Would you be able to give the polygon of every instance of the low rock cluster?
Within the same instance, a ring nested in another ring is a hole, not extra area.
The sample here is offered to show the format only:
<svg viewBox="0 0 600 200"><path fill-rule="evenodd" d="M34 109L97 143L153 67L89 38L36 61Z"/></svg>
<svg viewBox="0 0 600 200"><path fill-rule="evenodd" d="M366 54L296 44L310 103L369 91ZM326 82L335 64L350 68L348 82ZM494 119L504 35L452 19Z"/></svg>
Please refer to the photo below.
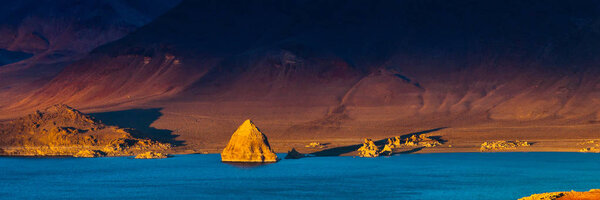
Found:
<svg viewBox="0 0 600 200"><path fill-rule="evenodd" d="M413 135L410 137L403 139L399 136L392 137L387 139L387 144L383 145L381 149L370 139L366 138L363 143L362 147L357 150L360 157L376 157L381 155L388 156L393 154L393 150L397 148L410 147L435 147L441 145L441 141L435 138L429 137L426 135L422 134L420 135Z"/></svg>
<svg viewBox="0 0 600 200"><path fill-rule="evenodd" d="M388 139L387 143L391 148L410 147L415 147L419 146L426 147L435 147L441 145L441 143L439 140L431 138L424 134L420 134L422 135L413 135L410 137L402 140L400 136L396 136Z"/></svg>
<svg viewBox="0 0 600 200"><path fill-rule="evenodd" d="M148 151L149 152L142 153L135 156L135 159L159 159L166 158L169 156L166 154L158 152Z"/></svg>
<svg viewBox="0 0 600 200"><path fill-rule="evenodd" d="M313 148L326 148L326 145L318 142L312 142L310 143L304 147Z"/></svg>
<svg viewBox="0 0 600 200"><path fill-rule="evenodd" d="M593 140L588 140L588 141L578 144L580 145L584 145L589 147L585 147L581 149L580 148L580 152L596 153L600 153L600 144L597 142Z"/></svg>
<svg viewBox="0 0 600 200"><path fill-rule="evenodd" d="M514 141L495 141L485 142L481 144L480 151L491 151L498 150L515 149L518 147L526 147L532 145L526 141L522 141L516 140Z"/></svg>

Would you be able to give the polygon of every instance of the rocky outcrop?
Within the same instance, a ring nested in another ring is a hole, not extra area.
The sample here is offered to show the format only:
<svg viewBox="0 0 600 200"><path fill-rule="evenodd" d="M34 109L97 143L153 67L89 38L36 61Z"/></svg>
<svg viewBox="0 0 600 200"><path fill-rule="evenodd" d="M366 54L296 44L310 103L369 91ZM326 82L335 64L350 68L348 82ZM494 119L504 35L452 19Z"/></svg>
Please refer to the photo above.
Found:
<svg viewBox="0 0 600 200"><path fill-rule="evenodd" d="M380 153L382 155L389 156L393 154L393 149L391 145L388 144L384 145L384 146Z"/></svg>
<svg viewBox="0 0 600 200"><path fill-rule="evenodd" d="M388 145L392 148L397 148L402 146L402 141L400 136L397 136L389 138L387 140L387 145Z"/></svg>
<svg viewBox="0 0 600 200"><path fill-rule="evenodd" d="M296 148L293 148L289 151L288 152L285 158L286 159L299 159L305 157L305 155L300 153L299 152L294 149Z"/></svg>
<svg viewBox="0 0 600 200"><path fill-rule="evenodd" d="M580 152L598 153L600 153L600 146L595 146L593 147L588 147L580 149Z"/></svg>
<svg viewBox="0 0 600 200"><path fill-rule="evenodd" d="M110 156L130 156L142 152L150 150L165 150L171 148L170 144L162 143L148 139L134 137L132 134L135 130L106 125L101 122L66 105L55 105L41 111L4 123L0 124L0 147L6 151L0 153L9 156L66 156L87 157Z"/></svg>
<svg viewBox="0 0 600 200"><path fill-rule="evenodd" d="M82 150L73 155L73 157L89 158L100 157L105 155L105 153L101 151L97 150Z"/></svg>
<svg viewBox="0 0 600 200"><path fill-rule="evenodd" d="M407 146L417 146L430 147L434 147L440 145L441 145L440 141L431 138L426 135L422 134L420 135L413 135L405 140L404 145Z"/></svg>
<svg viewBox="0 0 600 200"><path fill-rule="evenodd" d="M380 153L378 148L371 139L367 138L365 138L362 146L357 150L360 157L378 157Z"/></svg>
<svg viewBox="0 0 600 200"><path fill-rule="evenodd" d="M277 156L271 149L267 137L255 126L253 122L248 119L235 131L226 147L221 154L222 162L277 162Z"/></svg>
<svg viewBox="0 0 600 200"><path fill-rule="evenodd" d="M326 145L318 142L312 142L310 143L304 147L313 148L323 148L327 147Z"/></svg>
<svg viewBox="0 0 600 200"><path fill-rule="evenodd" d="M566 192L555 192L538 194L534 194L528 197L524 197L519 199L520 200L585 200L600 199L600 189L592 189L592 190L585 192L578 192L574 191Z"/></svg>
<svg viewBox="0 0 600 200"><path fill-rule="evenodd" d="M435 147L441 145L441 141L440 140L436 138L430 137L424 134L419 134L421 135L412 135L412 136L402 140L400 136L396 136L391 138L388 138L387 143L387 144L391 148L412 147Z"/></svg>
<svg viewBox="0 0 600 200"><path fill-rule="evenodd" d="M598 153L600 153L600 144L597 142L593 140L589 140L578 144L581 145L586 146L588 146L581 149L580 148L580 152Z"/></svg>
<svg viewBox="0 0 600 200"><path fill-rule="evenodd" d="M485 142L481 144L480 151L491 151L500 150L515 149L518 147L526 147L531 145L531 144L525 141L521 141L518 140L514 141L497 141Z"/></svg>
<svg viewBox="0 0 600 200"><path fill-rule="evenodd" d="M159 159L166 158L169 156L166 154L158 152L148 151L149 152L142 153L135 156L135 159Z"/></svg>

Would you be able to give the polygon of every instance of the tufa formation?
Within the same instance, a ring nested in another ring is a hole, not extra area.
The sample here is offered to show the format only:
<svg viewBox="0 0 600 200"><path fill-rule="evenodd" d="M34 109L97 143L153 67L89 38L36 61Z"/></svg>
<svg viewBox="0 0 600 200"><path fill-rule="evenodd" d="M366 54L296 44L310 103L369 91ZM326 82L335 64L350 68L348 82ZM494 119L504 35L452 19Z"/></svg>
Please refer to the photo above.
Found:
<svg viewBox="0 0 600 200"><path fill-rule="evenodd" d="M365 138L363 144L363 146L358 149L358 155L361 157L378 157L380 153L378 148L371 139L367 138Z"/></svg>
<svg viewBox="0 0 600 200"><path fill-rule="evenodd" d="M420 134L422 135L412 135L412 136L402 140L400 136L396 136L391 138L388 138L387 143L391 148L410 147L435 147L441 145L441 141L433 137L430 137L424 134Z"/></svg>
<svg viewBox="0 0 600 200"><path fill-rule="evenodd" d="M158 152L149 151L144 153L139 154L134 157L136 159L159 159L166 158L169 156L166 154Z"/></svg>
<svg viewBox="0 0 600 200"><path fill-rule="evenodd" d="M238 128L231 137L229 142L221 154L222 162L277 162L277 156L271 149L266 136L248 119L240 126Z"/></svg>
<svg viewBox="0 0 600 200"><path fill-rule="evenodd" d="M481 152L488 151L507 150L511 149L515 149L518 147L527 147L531 145L531 144L525 141L521 141L518 140L514 141L495 141L485 142L481 144L480 150Z"/></svg>
<svg viewBox="0 0 600 200"><path fill-rule="evenodd" d="M293 148L289 151L288 152L285 158L286 159L299 159L305 157L305 155L300 153L296 150L294 149L296 148Z"/></svg>

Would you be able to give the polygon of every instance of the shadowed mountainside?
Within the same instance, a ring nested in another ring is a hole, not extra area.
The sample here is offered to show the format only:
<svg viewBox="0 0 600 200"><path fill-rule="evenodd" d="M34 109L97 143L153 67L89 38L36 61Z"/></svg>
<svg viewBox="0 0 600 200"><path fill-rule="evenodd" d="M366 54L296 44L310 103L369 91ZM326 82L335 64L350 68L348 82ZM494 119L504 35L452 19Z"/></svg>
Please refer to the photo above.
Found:
<svg viewBox="0 0 600 200"><path fill-rule="evenodd" d="M160 113L161 108L150 108L148 109L134 109L126 110L95 113L90 114L90 115L108 125L123 127L129 127L134 129L137 131L132 132L132 136L140 138L147 138L161 142L168 143L176 146L180 146L184 144L184 142L175 140L178 135L171 135L172 131L163 129L157 129L151 126L151 124L162 116L161 111Z"/></svg>
<svg viewBox="0 0 600 200"><path fill-rule="evenodd" d="M97 110L142 106L163 108L161 117L154 124L161 129L174 130L181 140L199 145L215 141L224 141L235 120L252 118L262 122L275 139L294 137L361 137L375 134L392 135L406 127L422 128L474 126L487 123L502 127L534 125L594 126L600 119L600 70L597 55L600 51L600 3L593 1L460 1L378 1L339 0L329 1L184 1L150 23L120 39L95 49L86 57L69 65L46 85L3 110L16 113L60 102ZM569 136L570 133L537 131L541 134Z"/></svg>
<svg viewBox="0 0 600 200"><path fill-rule="evenodd" d="M26 93L34 91L43 85L55 76L67 65L86 55L93 49L101 45L120 38L152 20L177 4L178 0L171 1L109 0L104 1L93 0L87 1L49 0L25 0L21 1L5 1L0 8L0 93L3 97L0 101L0 108L18 100Z"/></svg>
<svg viewBox="0 0 600 200"><path fill-rule="evenodd" d="M479 2L461 1L449 4L438 1L330 1L326 2L300 1L283 2L269 1L231 3L227 1L186 1L146 26L122 39L94 50L92 55L68 67L40 91L21 102L18 106L34 106L58 101L86 105L104 105L176 95L206 101L235 98L239 101L267 101L276 103L311 104L346 106L347 112L363 113L359 117L407 117L416 115L469 113L488 117L492 119L527 120L550 118L587 118L595 120L600 105L594 101L598 94L596 77L600 72L595 66L598 60L592 55L600 50L597 37L598 5L592 1L565 2L553 1L543 4L515 1L506 2L494 1ZM372 107L387 107L383 112Z"/></svg>

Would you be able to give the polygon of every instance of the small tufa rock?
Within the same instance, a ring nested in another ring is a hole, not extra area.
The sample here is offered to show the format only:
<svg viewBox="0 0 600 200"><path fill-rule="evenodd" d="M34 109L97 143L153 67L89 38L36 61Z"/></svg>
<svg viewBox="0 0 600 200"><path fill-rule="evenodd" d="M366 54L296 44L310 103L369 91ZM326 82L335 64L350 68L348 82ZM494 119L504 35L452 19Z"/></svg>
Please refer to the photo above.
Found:
<svg viewBox="0 0 600 200"><path fill-rule="evenodd" d="M288 152L285 158L286 159L299 159L305 157L305 155L300 153L299 152L294 149L296 148L293 148L289 151Z"/></svg>
<svg viewBox="0 0 600 200"><path fill-rule="evenodd" d="M392 155L393 151L391 146L388 144L387 143L381 151L380 154L383 155L388 156Z"/></svg>
<svg viewBox="0 0 600 200"><path fill-rule="evenodd" d="M358 149L358 155L361 157L378 157L379 155L379 149L374 143L371 139L365 138L363 144L363 146Z"/></svg>
<svg viewBox="0 0 600 200"><path fill-rule="evenodd" d="M166 154L157 152L149 151L148 152L142 153L135 156L135 159L159 159L166 158L169 156Z"/></svg>
<svg viewBox="0 0 600 200"><path fill-rule="evenodd" d="M399 136L394 136L396 137L388 138L387 143L387 145L391 148L397 148L401 147L401 137Z"/></svg>
<svg viewBox="0 0 600 200"><path fill-rule="evenodd" d="M318 142L312 142L310 143L304 147L313 148L324 148L327 146Z"/></svg>
<svg viewBox="0 0 600 200"><path fill-rule="evenodd" d="M600 153L600 146L596 145L598 146L583 148L579 151L581 152L585 152L596 153Z"/></svg>

